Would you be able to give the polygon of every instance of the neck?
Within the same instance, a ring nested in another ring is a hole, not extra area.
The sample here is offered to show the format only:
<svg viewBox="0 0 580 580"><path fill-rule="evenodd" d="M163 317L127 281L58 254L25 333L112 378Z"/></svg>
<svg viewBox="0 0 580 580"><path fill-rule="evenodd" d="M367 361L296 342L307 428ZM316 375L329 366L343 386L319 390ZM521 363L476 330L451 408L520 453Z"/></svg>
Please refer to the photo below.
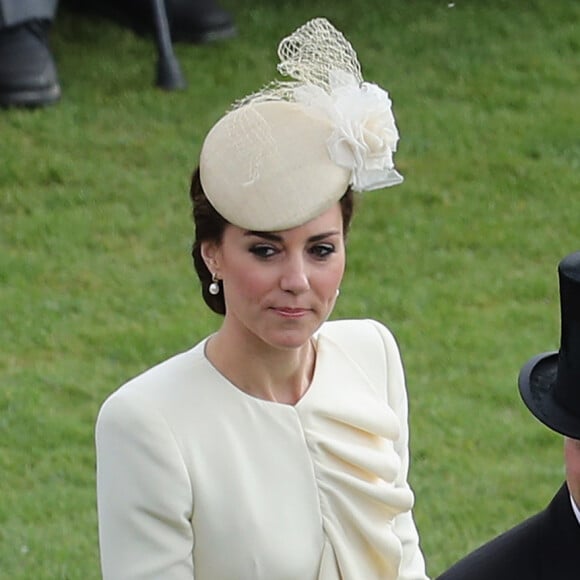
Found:
<svg viewBox="0 0 580 580"><path fill-rule="evenodd" d="M234 340L226 333L221 330L210 338L206 346L206 356L216 369L238 388L250 395L265 400L294 405L298 402L309 388L314 371L316 354L312 338L301 347L288 349L276 348L266 344L256 338L252 340Z"/></svg>

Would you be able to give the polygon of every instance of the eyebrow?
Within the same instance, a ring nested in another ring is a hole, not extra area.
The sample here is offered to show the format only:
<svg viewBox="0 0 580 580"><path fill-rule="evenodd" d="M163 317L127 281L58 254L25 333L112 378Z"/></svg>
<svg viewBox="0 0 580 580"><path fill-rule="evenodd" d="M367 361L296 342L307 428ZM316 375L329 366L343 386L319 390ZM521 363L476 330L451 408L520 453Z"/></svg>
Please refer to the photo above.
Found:
<svg viewBox="0 0 580 580"><path fill-rule="evenodd" d="M278 242L284 242L283 236L270 232L254 231L252 230L244 232L244 236L251 236L260 237L271 241ZM309 237L307 241L310 242L317 242L332 236L340 235L340 232L337 230L330 230L330 231L319 234L314 235Z"/></svg>

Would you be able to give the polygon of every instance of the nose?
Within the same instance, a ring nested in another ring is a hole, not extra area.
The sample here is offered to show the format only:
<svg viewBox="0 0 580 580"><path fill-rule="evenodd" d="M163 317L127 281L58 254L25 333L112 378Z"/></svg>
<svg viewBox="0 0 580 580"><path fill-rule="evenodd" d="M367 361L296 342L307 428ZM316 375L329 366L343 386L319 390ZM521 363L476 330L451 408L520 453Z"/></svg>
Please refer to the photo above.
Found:
<svg viewBox="0 0 580 580"><path fill-rule="evenodd" d="M280 286L283 291L298 294L307 291L310 287L309 278L306 265L302 256L296 256L288 259L284 265L280 280Z"/></svg>

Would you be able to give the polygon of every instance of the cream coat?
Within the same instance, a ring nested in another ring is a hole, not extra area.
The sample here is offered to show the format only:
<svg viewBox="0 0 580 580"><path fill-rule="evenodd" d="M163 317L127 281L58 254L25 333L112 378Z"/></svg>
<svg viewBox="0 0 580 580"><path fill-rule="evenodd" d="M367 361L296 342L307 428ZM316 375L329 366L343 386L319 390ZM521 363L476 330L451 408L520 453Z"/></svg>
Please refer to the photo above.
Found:
<svg viewBox="0 0 580 580"><path fill-rule="evenodd" d="M235 387L214 368L204 355L205 342L156 366L121 387L103 404L96 427L98 512L102 569L104 580L425 580L425 566L412 516L413 495L407 483L408 461L407 398L401 361L395 340L387 329L374 321L342 321L325 323L316 336L317 362L311 386L295 406L255 399Z"/></svg>

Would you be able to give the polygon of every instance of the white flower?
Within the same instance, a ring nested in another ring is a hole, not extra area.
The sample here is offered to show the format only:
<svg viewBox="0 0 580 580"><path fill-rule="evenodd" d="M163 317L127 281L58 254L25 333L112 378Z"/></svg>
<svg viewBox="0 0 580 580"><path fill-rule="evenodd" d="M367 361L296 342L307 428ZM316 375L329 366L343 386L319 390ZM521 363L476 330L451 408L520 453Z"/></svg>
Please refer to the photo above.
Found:
<svg viewBox="0 0 580 580"><path fill-rule="evenodd" d="M393 157L399 136L391 108L391 101L387 92L374 84L364 82L360 84L351 74L335 69L330 75L330 93L310 83L297 88L294 93L295 100L310 106L325 114L331 121L335 128L328 142L329 154L335 163L352 171L351 184L356 191L365 191L400 184L404 179L394 168Z"/></svg>

